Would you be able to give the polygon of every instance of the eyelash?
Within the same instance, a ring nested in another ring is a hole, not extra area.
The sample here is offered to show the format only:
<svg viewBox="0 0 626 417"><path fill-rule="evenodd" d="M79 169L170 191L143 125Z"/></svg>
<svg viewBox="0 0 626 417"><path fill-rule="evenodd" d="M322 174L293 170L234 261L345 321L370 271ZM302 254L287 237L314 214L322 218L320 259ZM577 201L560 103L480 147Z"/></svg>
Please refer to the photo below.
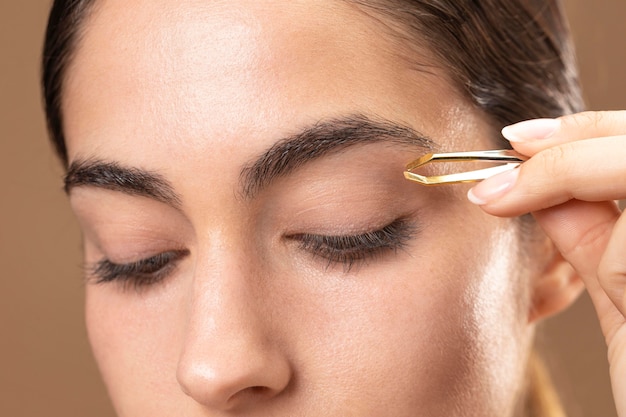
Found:
<svg viewBox="0 0 626 417"><path fill-rule="evenodd" d="M388 252L395 252L404 248L406 244L413 236L415 228L403 219L398 219L381 229L356 235L337 235L333 236L310 234L306 233L289 235L287 238L298 242L301 249L327 261L327 268L334 264L341 264L344 268L344 272L348 272L355 266ZM96 263L91 269L91 274L98 284L103 283L118 282L124 285L130 284L137 290L160 282L173 272L178 262L189 254L189 250L175 250L161 253L151 257L125 264L117 264L105 259Z"/></svg>
<svg viewBox="0 0 626 417"><path fill-rule="evenodd" d="M161 281L169 275L175 268L178 262L189 254L189 250L175 250L161 253L151 257L125 264L117 264L105 259L96 263L91 272L98 284L116 281L125 285L130 284L137 289L151 285Z"/></svg>
<svg viewBox="0 0 626 417"><path fill-rule="evenodd" d="M349 272L352 268L387 252L395 252L404 248L409 240L413 237L415 229L406 219L398 219L381 229L357 235L339 235L333 236L309 234L296 234L288 236L289 239L298 241L301 249L327 261L327 269L333 264L342 264L345 272Z"/></svg>

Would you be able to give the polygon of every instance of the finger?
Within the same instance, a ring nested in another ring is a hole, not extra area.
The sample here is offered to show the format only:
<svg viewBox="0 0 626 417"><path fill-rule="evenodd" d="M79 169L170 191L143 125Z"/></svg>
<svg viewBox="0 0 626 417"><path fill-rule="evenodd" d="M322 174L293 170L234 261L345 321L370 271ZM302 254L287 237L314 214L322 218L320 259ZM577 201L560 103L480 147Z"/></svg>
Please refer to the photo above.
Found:
<svg viewBox="0 0 626 417"><path fill-rule="evenodd" d="M517 216L525 213L538 211L553 206L561 204L571 199L590 201L616 200L626 198L626 136L585 140L559 145L540 152L522 164L520 168L487 179L476 186L467 194L471 201L481 206L486 212L500 216Z"/></svg>
<svg viewBox="0 0 626 417"><path fill-rule="evenodd" d="M614 226L613 230L598 267L598 277L600 285L619 310L626 316L626 215L622 214Z"/></svg>
<svg viewBox="0 0 626 417"><path fill-rule="evenodd" d="M600 264L604 268L609 268L609 264L603 264L606 258L605 251L615 243L615 253L619 252L619 245L623 243L625 230L616 230L616 225L620 216L619 210L609 202L593 203L574 200L562 205L543 210L533 215L546 234L555 244L560 253L575 269L584 282L600 318L600 323L607 342L611 341L615 334L624 324L624 303L619 294L619 284L611 282L606 276L599 280ZM611 287L612 296L606 291L607 285Z"/></svg>
<svg viewBox="0 0 626 417"><path fill-rule="evenodd" d="M626 135L626 111L607 111L605 112L586 112L565 116L555 119L533 119L505 127L502 131L503 136L511 142L515 149L526 155L531 156L542 150L561 144L578 140L611 136Z"/></svg>
<svg viewBox="0 0 626 417"><path fill-rule="evenodd" d="M535 214L536 219L561 250L567 253L566 259L575 267L586 286L594 305L604 337L608 347L608 359L611 366L612 385L618 407L626 411L626 382L623 377L626 373L626 320L624 314L624 276L623 265L619 260L624 258L624 251L626 247L626 216L622 216L611 228L612 207L601 208L597 206L608 203L593 203L572 201L560 206L551 208ZM598 263L598 254L606 244L605 250ZM596 218L599 222L585 222L590 218ZM587 236L579 240L575 236ZM598 265L598 272L593 270Z"/></svg>

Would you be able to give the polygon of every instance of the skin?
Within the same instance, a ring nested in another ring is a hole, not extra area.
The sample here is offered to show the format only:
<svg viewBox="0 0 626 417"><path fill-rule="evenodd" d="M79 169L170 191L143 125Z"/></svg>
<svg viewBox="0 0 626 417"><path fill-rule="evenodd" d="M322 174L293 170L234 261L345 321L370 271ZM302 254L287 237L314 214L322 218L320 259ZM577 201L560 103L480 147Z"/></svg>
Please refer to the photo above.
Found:
<svg viewBox="0 0 626 417"><path fill-rule="evenodd" d="M133 262L171 250L189 251L163 280L144 287L116 282L100 283L88 275L86 313L90 342L119 416L228 416L232 415L261 416L511 416L518 400L535 320L568 306L581 288L552 246L540 238L537 252L521 247L517 221L488 215L463 198L468 186L426 188L402 179L402 167L425 150L418 146L372 143L353 146L312 161L273 182L251 198L241 197L241 170L280 139L320 121L357 114L405 125L430 137L443 150L489 148L492 134L487 119L455 91L442 70L430 74L415 71L380 21L345 2L212 1L105 1L97 6L87 25L68 75L63 105L70 162L95 159L160 174L180 198L178 205L92 186L71 187L70 200L84 233L85 261L89 266L106 259L116 263ZM350 267L325 260L289 237L299 234L354 235L379 229L403 217L412 230L402 249L384 251ZM533 267L519 268L528 252L534 255ZM415 60L436 65L426 49Z"/></svg>

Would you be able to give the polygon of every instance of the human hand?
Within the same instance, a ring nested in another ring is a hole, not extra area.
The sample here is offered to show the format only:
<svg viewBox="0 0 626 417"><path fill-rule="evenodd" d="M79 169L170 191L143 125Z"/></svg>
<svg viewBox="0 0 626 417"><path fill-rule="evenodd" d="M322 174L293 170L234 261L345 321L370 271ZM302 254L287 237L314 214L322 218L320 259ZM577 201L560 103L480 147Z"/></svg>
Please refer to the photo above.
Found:
<svg viewBox="0 0 626 417"><path fill-rule="evenodd" d="M615 200L626 198L626 111L586 112L555 119L542 119L525 122L505 128L503 134L518 152L530 157L520 168L485 180L469 192L468 198L488 213L499 216L516 216L531 212L563 256L575 269L584 282L596 309L607 345L613 391L619 416L626 417L626 216L620 212Z"/></svg>

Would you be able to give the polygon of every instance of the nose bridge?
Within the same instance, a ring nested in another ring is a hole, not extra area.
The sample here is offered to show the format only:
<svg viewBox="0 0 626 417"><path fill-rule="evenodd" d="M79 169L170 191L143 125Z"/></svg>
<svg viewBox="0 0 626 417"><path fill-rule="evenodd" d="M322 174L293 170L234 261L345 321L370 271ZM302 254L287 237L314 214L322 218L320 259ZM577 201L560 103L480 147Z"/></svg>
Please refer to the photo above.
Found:
<svg viewBox="0 0 626 417"><path fill-rule="evenodd" d="M179 360L177 377L182 390L196 401L210 407L218 409L229 409L253 398L257 401L260 397L268 399L278 395L289 383L291 371L286 357L277 347L273 326L268 321L267 306L263 304L269 301L262 277L263 272L252 251L240 246L221 244L204 251L198 257L192 286L189 291L187 323L184 342Z"/></svg>

